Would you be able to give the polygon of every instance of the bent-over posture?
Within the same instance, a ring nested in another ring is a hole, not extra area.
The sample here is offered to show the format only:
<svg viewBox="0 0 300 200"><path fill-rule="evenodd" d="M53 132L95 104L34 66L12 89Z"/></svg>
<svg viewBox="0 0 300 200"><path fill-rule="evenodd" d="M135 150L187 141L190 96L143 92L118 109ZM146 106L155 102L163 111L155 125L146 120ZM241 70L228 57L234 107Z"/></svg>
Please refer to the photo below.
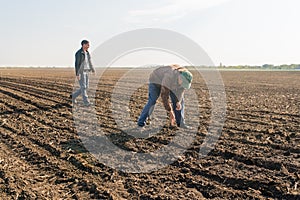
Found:
<svg viewBox="0 0 300 200"><path fill-rule="evenodd" d="M143 110L138 120L138 126L142 127L145 126L147 118L149 118L153 111L155 105L160 95L161 95L163 104L169 116L171 126L176 126L184 128L188 128L185 123L184 116L184 90L190 88L193 76L187 69L178 65L171 65L169 66L163 66L156 69L150 74L149 83L149 91L148 101Z"/></svg>

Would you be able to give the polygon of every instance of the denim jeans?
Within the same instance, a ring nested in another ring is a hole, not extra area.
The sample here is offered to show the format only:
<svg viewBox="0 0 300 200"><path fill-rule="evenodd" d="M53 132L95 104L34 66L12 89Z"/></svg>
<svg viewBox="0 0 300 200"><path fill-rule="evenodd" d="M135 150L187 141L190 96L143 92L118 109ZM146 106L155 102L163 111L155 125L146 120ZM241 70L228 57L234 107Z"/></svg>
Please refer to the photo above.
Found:
<svg viewBox="0 0 300 200"><path fill-rule="evenodd" d="M149 83L149 87L148 92L149 92L148 97L148 101L144 108L143 109L141 114L138 120L138 125L142 127L145 126L146 121L151 115L154 109L154 107L158 98L159 98L161 90L161 86L153 83ZM171 90L170 95L172 103L172 107L174 111L177 125L179 126L184 124L184 100L181 101L182 109L180 110L176 110L176 97L175 95Z"/></svg>
<svg viewBox="0 0 300 200"><path fill-rule="evenodd" d="M81 73L80 74L80 81L79 79L80 88L72 94L73 99L76 99L81 93L83 100L84 103L89 103L87 92L87 90L89 86L89 78L88 73L83 72Z"/></svg>

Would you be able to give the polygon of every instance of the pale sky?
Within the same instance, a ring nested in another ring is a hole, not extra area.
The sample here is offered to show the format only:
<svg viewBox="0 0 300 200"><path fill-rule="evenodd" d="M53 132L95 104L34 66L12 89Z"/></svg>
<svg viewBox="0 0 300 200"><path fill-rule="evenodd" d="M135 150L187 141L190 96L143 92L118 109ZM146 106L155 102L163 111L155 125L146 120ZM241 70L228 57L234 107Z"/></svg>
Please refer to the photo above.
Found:
<svg viewBox="0 0 300 200"><path fill-rule="evenodd" d="M0 41L2 45L0 56L0 66L74 66L74 54L80 47L81 39L88 39L91 43L91 52L99 45L114 36L124 32L140 28L162 28L178 32L197 42L207 53L217 66L221 62L225 65L238 65L287 64L300 64L300 28L299 24L300 14L300 0L141 0L84 0L46 0L42 1L36 0L12 0L8 1L1 1L0 13L1 33ZM173 61L171 56L153 54L153 57L160 57L157 64L164 64ZM137 56L136 64L138 64L142 56Z"/></svg>

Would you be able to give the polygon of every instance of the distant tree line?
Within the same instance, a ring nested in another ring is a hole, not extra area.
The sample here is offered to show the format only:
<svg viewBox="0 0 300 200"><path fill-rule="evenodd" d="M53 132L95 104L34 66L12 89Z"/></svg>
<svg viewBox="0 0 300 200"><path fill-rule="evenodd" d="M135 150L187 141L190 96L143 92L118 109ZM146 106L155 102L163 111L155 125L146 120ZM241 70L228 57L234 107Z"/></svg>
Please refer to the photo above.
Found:
<svg viewBox="0 0 300 200"><path fill-rule="evenodd" d="M239 65L235 66L227 66L221 65L217 68L232 69L287 69L291 70L298 69L300 70L300 64L294 64L286 65L288 64L278 65L269 64L265 64L261 66Z"/></svg>

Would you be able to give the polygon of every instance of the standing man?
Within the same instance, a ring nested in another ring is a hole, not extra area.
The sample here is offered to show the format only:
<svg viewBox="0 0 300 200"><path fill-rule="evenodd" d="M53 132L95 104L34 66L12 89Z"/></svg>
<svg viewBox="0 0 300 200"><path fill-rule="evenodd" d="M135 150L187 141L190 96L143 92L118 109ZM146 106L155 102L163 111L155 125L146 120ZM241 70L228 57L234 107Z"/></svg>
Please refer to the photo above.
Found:
<svg viewBox="0 0 300 200"><path fill-rule="evenodd" d="M138 126L143 127L147 119L151 115L157 100L161 94L163 104L169 116L171 126L173 127L177 126L183 128L190 128L185 124L184 117L184 100L183 98L184 94L184 90L190 88L193 76L187 69L178 65L172 65L168 66L163 66L156 69L150 74L149 83L149 92L148 101L143 110L138 120ZM170 97L172 103L170 103Z"/></svg>
<svg viewBox="0 0 300 200"><path fill-rule="evenodd" d="M85 106L90 106L90 103L88 98L87 91L89 84L89 72L91 72L95 73L95 70L92 64L91 59L90 53L88 51L89 45L89 41L85 40L84 39L81 43L82 48L78 50L75 55L75 73L80 85L80 89L77 90L77 91L70 95L70 98L72 98L72 102L76 104L76 99L81 93L83 100L83 102Z"/></svg>

